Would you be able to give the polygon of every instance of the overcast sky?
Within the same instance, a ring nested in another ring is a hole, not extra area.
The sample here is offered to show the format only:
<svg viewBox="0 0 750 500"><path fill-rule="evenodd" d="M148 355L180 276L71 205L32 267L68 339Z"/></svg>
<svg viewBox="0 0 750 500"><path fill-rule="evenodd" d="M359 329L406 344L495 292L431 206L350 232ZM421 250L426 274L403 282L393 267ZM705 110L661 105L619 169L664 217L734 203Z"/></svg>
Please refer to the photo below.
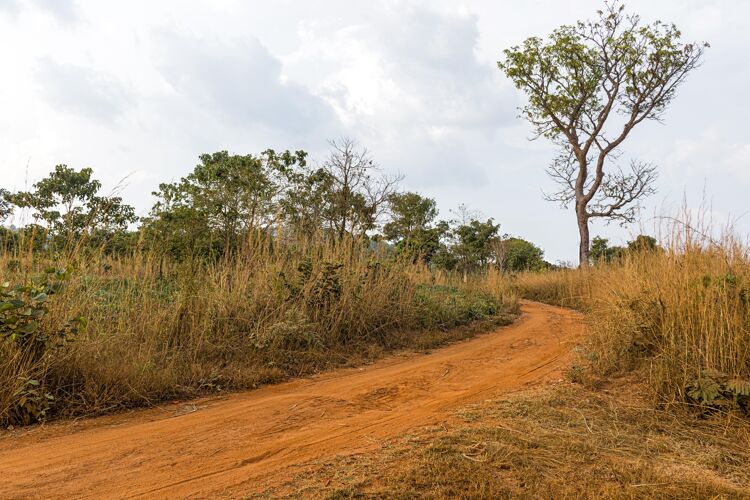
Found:
<svg viewBox="0 0 750 500"><path fill-rule="evenodd" d="M15 190L37 181L60 162L76 168L91 166L107 190L129 175L123 197L145 215L153 202L150 193L161 182L179 179L193 168L199 154L225 149L237 153L257 153L267 149L306 149L314 161L323 157L328 139L347 134L367 146L384 170L405 173L404 188L436 198L443 218L462 201L502 224L501 231L530 239L545 249L548 260L576 260L577 236L574 214L542 199L542 190L553 187L543 172L555 152L547 142L529 140L530 130L516 115L523 98L495 66L503 49L533 35L544 35L557 26L594 15L600 0L458 1L350 1L132 0L127 2L95 0L0 0L0 167L2 187ZM646 19L676 22L686 39L711 42L704 64L689 78L666 115L665 124L648 123L635 130L624 146L627 153L660 166L658 193L645 206L643 226L651 229L654 214L673 214L686 198L691 209L707 204L717 224L733 218L740 233L750 233L750 135L748 131L750 72L750 2L742 0L630 0L626 6ZM639 228L597 225L591 231L623 242Z"/></svg>

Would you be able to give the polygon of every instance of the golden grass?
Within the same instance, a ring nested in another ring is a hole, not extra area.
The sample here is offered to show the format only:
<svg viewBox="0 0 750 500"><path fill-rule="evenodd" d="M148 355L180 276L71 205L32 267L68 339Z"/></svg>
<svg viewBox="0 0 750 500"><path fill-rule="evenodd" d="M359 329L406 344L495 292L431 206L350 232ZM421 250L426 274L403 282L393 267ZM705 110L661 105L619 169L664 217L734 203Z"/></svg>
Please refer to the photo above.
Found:
<svg viewBox="0 0 750 500"><path fill-rule="evenodd" d="M331 461L311 464L291 481L258 497L365 498L735 498L750 498L750 425L746 420L716 416L698 421L694 415L680 411L666 413L655 409L646 396L644 386L631 377L614 379L597 392L580 385L562 382L462 408L442 425L417 430L411 435L385 443L376 453L343 456Z"/></svg>
<svg viewBox="0 0 750 500"><path fill-rule="evenodd" d="M8 415L8 410L22 395L24 380L31 378L44 380L40 390L55 397L50 413L68 415L93 414L213 391L243 388L375 358L394 348L428 347L472 333L465 329L459 335L449 329L477 320L506 319L515 312L516 302L512 293L491 287L489 280L475 279L467 284L431 273L424 267L391 260L352 242L288 244L266 239L247 246L236 258L210 265L164 263L150 255L137 254L125 259L112 259L96 254L79 254L72 260L76 268L63 292L52 297L42 328L50 332L78 314L88 319L89 328L67 347L53 351L34 367L25 365L10 343L1 344L0 364L0 422ZM51 260L29 252L20 255L0 254L0 282L22 283L31 279Z"/></svg>
<svg viewBox="0 0 750 500"><path fill-rule="evenodd" d="M720 372L725 379L750 382L750 261L747 247L729 236L718 242L710 241L688 227L674 235L666 249L652 252L629 253L623 260L609 264L599 264L588 270L568 270L518 276L516 285L521 295L532 299L586 310L591 332L584 352L589 362L603 375L638 367L643 368L655 392L666 402L686 402L689 388L713 373Z"/></svg>

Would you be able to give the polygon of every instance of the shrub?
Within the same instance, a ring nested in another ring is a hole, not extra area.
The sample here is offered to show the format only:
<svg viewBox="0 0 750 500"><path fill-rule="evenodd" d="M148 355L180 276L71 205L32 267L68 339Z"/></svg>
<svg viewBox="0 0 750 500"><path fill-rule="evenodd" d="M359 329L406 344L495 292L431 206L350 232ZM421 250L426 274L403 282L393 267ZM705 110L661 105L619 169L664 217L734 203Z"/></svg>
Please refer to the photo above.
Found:
<svg viewBox="0 0 750 500"><path fill-rule="evenodd" d="M69 277L71 269L56 269L52 267L45 270L43 279L23 285L11 286L9 282L0 284L0 340L3 344L2 353L6 365L3 371L11 377L2 395L5 400L2 405L6 410L0 414L0 420L6 420L10 423L28 424L45 418L55 397L47 391L46 371L55 360L59 350L63 349L86 324L85 319L79 316L60 325L44 321L49 312L48 303L49 297L61 290L63 281Z"/></svg>

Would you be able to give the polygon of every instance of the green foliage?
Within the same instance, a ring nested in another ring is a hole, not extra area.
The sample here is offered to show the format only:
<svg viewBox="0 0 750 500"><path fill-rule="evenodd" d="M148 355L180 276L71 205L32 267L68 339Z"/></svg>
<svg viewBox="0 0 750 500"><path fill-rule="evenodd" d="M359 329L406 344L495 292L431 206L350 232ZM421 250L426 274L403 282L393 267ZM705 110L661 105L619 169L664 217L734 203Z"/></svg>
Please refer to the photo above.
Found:
<svg viewBox="0 0 750 500"><path fill-rule="evenodd" d="M523 115L536 127L539 134L554 140L562 138L570 139L575 129L582 131L580 140L597 137L601 130L595 129L600 119L607 119L611 106L620 106L624 115L632 114L638 119L657 118L673 98L678 85L698 62L704 45L680 42L681 32L674 26L657 21L649 25L641 25L638 16L624 14L624 7L612 2L603 10L598 11L598 19L559 27L552 32L546 41L538 37L527 38L522 44L503 51L506 58L497 64L516 85L527 93L530 102L523 108ZM613 94L616 101L609 100Z"/></svg>
<svg viewBox="0 0 750 500"><path fill-rule="evenodd" d="M40 321L48 312L47 302L49 297L61 289L61 283L70 275L70 269L61 269L49 268L45 270L46 278L39 283L32 283L25 285L18 285L11 287L10 283L6 282L0 285L0 339L17 344L22 351L30 353L34 359L40 359L50 346L56 346L68 341L84 327L86 323L84 318L78 317L66 323L63 328L50 332L40 328Z"/></svg>
<svg viewBox="0 0 750 500"><path fill-rule="evenodd" d="M258 155L231 155L226 151L201 155L200 162L191 173L176 183L160 184L158 192L153 193L158 199L145 226L147 236L154 247L160 247L162 238L167 241L166 249L176 258L184 259L188 256L226 254L236 249L242 237L250 232L268 227L277 211L279 196L288 184L295 166L305 166L306 153L302 151L277 153L270 149Z"/></svg>
<svg viewBox="0 0 750 500"><path fill-rule="evenodd" d="M10 194L6 189L0 188L0 223L4 222L12 213L12 206L8 198Z"/></svg>
<svg viewBox="0 0 750 500"><path fill-rule="evenodd" d="M491 218L484 222L477 220L473 220L457 227L453 232L456 241L451 250L456 255L457 269L465 273L478 269L489 264L494 255L493 243L497 238L500 225L494 223Z"/></svg>
<svg viewBox="0 0 750 500"><path fill-rule="evenodd" d="M547 268L548 264L543 259L544 253L541 249L530 242L520 238L514 237L505 238L499 242L498 255L498 263L503 270L510 272L533 271L539 271Z"/></svg>
<svg viewBox="0 0 750 500"><path fill-rule="evenodd" d="M7 418L10 422L27 424L44 418L55 398L45 390L45 381L41 376L44 372L39 370L55 352L73 340L77 334L87 326L87 320L80 316L66 322L60 327L43 324L43 320L49 311L47 304L51 296L60 291L63 283L70 276L71 268L61 269L47 268L43 279L24 285L12 286L7 282L0 285L0 341L5 343L5 347L18 352L25 365L33 367L40 375L33 378L23 376L17 391L12 396L16 400Z"/></svg>
<svg viewBox="0 0 750 500"><path fill-rule="evenodd" d="M655 238L650 236L640 234L633 240L628 242L626 247L618 246L608 246L609 240L598 236L593 239L590 254L590 258L593 263L604 262L611 262L624 257L635 252L649 252L658 250L659 247Z"/></svg>
<svg viewBox="0 0 750 500"><path fill-rule="evenodd" d="M54 401L54 396L43 389L39 380L33 379L26 377L21 377L21 383L19 388L14 395L17 401L15 406L11 409L8 417L8 421L13 424L19 424L28 425L32 423L44 420Z"/></svg>
<svg viewBox="0 0 750 500"><path fill-rule="evenodd" d="M741 409L750 414L750 380L733 378L722 372L707 369L702 371L687 388L687 395L689 399L703 406L712 407L719 407L728 406L735 409Z"/></svg>
<svg viewBox="0 0 750 500"><path fill-rule="evenodd" d="M38 222L42 222L51 233L61 244L69 244L75 239L79 238L85 233L97 230L107 233L125 229L129 224L137 220L133 207L123 203L121 198L116 196L105 197L98 194L102 183L92 178L93 170L86 167L78 171L64 165L57 165L49 176L34 184L34 190L6 195L6 199L15 206L34 210L33 216Z"/></svg>
<svg viewBox="0 0 750 500"><path fill-rule="evenodd" d="M312 170L302 169L293 175L291 184L280 201L281 212L292 230L296 235L311 238L325 227L325 220L331 214L330 201L330 194L334 188L335 179L329 172L322 168Z"/></svg>
<svg viewBox="0 0 750 500"><path fill-rule="evenodd" d="M451 248L444 244L441 244L431 259L431 264L434 268L449 271L455 271L458 265L458 258L451 250Z"/></svg>
<svg viewBox="0 0 750 500"><path fill-rule="evenodd" d="M610 262L623 256L627 249L623 247L617 246L610 247L608 244L609 240L608 239L596 236L592 241L590 256L591 260L595 263L604 261L605 262Z"/></svg>
<svg viewBox="0 0 750 500"><path fill-rule="evenodd" d="M395 193L388 198L391 215L391 221L385 224L383 231L387 240L402 240L412 238L417 231L427 229L434 221L438 213L435 200L425 197L413 192Z"/></svg>
<svg viewBox="0 0 750 500"><path fill-rule="evenodd" d="M423 284L417 287L416 301L421 325L425 328L438 328L445 329L468 323L475 320L489 319L498 313L501 305L496 298L489 294L459 289L451 286Z"/></svg>
<svg viewBox="0 0 750 500"><path fill-rule="evenodd" d="M320 319L331 309L334 303L338 300L342 293L341 270L345 266L341 263L323 262L319 274L312 283L310 291L307 298L307 306L312 311L316 318Z"/></svg>
<svg viewBox="0 0 750 500"><path fill-rule="evenodd" d="M384 237L388 240L395 242L398 253L407 256L414 261L420 259L429 264L440 247L441 241L448 231L448 222L433 223L438 213L435 200L425 197L413 192L405 193L394 193L389 198L391 220L383 226Z"/></svg>
<svg viewBox="0 0 750 500"><path fill-rule="evenodd" d="M649 236L640 234L633 240L628 243L628 251L653 251L658 248L657 241L654 237Z"/></svg>
<svg viewBox="0 0 750 500"><path fill-rule="evenodd" d="M4 250L10 253L17 253L24 249L35 253L40 253L48 249L50 240L47 229L36 224L29 224L20 228L0 226L0 249Z"/></svg>
<svg viewBox="0 0 750 500"><path fill-rule="evenodd" d="M659 22L643 24L637 15L626 14L619 1L609 1L595 19L558 27L546 38L530 37L521 44L507 49L498 66L514 84L526 94L527 102L520 113L533 127L537 137L547 138L559 147L559 155L548 168L548 173L560 190L545 197L566 207L574 206L580 236L579 255L581 266L587 266L589 258L589 219L598 217L625 222L634 222L638 200L655 192L656 167L648 163L632 160L629 171L609 164L634 127L645 120L660 120L688 74L700 64L706 44L684 43L676 26Z"/></svg>

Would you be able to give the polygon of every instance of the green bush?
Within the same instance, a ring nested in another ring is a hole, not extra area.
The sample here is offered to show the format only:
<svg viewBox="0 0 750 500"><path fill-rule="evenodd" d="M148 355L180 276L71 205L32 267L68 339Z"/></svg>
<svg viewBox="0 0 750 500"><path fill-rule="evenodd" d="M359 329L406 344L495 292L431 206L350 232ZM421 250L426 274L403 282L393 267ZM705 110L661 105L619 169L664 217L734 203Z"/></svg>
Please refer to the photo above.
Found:
<svg viewBox="0 0 750 500"><path fill-rule="evenodd" d="M8 408L5 418L0 412L0 418L12 423L28 424L43 419L49 410L55 397L47 391L44 377L48 363L54 360L56 352L63 348L86 324L85 318L77 317L58 326L43 322L49 311L47 303L50 297L61 290L63 281L67 279L70 273L70 269L47 268L42 279L23 285L12 286L8 281L0 284L0 340L3 344L2 355L7 365L4 370L15 368L17 374L14 386L4 390L2 396L5 400L2 405Z"/></svg>

